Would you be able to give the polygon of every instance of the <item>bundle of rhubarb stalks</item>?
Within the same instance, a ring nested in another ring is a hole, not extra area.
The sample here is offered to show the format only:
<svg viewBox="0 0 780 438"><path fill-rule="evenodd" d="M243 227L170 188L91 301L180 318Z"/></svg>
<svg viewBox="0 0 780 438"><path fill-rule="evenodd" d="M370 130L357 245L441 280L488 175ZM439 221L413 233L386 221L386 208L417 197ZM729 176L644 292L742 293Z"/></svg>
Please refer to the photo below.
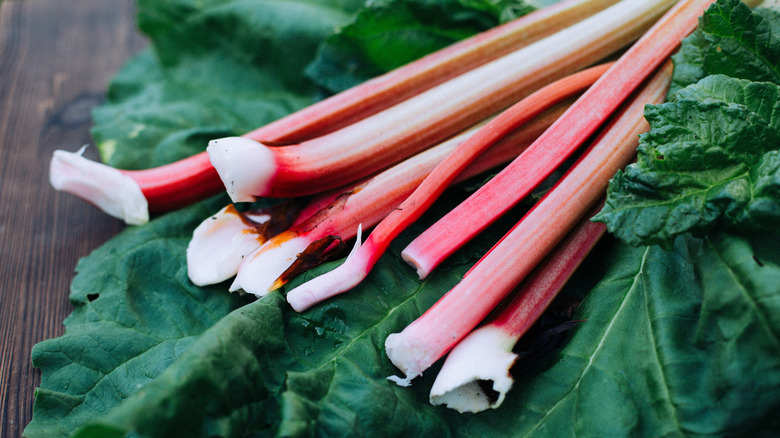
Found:
<svg viewBox="0 0 780 438"><path fill-rule="evenodd" d="M417 237L401 253L421 279L539 187L567 161L573 163L526 215L444 296L404 330L386 337L386 354L404 375L390 378L403 386L450 353L430 393L431 402L471 413L499 406L512 384L513 347L547 307L604 232L604 225L590 220L601 207L610 178L634 158L639 135L649 128L643 116L645 105L664 102L672 72L670 58L710 4L711 0L565 0L446 48L239 137L212 139L205 152L171 164L147 170L124 171L86 160L80 153L56 151L51 166L51 183L58 189L71 192L130 224L143 224L152 216L226 191L234 203L205 219L195 231L187 252L189 279L198 286L233 281L228 290L262 296L281 289L292 278L317 265L355 239L352 250L340 266L284 292L291 307L300 312L338 294L349 291L367 277L392 240L414 223L451 185L493 169L502 169L466 200ZM272 207L246 208L259 198L280 198Z"/></svg>

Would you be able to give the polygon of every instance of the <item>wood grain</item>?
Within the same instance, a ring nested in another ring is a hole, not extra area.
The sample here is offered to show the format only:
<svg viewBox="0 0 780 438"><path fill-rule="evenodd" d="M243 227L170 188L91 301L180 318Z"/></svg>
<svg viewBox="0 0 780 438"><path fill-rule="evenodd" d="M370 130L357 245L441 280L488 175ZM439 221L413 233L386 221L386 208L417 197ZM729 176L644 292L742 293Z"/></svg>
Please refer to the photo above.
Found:
<svg viewBox="0 0 780 438"><path fill-rule="evenodd" d="M53 150L61 148L71 150L90 143L91 109L104 101L108 81L130 57L148 44L135 28L135 4L132 0L0 1L0 437L18 437L31 419L35 387L40 383L40 372L31 366L30 357L33 344L60 335L64 330L62 323L72 309L68 299L69 287L77 261L120 231L125 225L72 196L55 192L48 183L48 165ZM94 147L86 156L96 158Z"/></svg>

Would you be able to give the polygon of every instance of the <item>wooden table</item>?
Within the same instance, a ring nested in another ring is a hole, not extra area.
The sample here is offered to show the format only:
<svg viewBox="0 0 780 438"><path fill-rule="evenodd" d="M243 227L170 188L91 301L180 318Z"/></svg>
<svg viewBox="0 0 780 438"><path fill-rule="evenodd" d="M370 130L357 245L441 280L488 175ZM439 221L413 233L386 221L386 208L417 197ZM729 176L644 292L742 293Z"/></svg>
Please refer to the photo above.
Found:
<svg viewBox="0 0 780 438"><path fill-rule="evenodd" d="M30 355L34 343L63 334L62 320L73 310L68 300L69 286L77 260L84 256L120 231L125 226L75 197L55 192L48 183L48 166L53 150L60 148L72 150L90 142L91 109L104 101L107 82L131 56L143 49L148 44L135 28L135 3L131 0L8 0L0 2L0 437L18 437L31 419L34 389L40 383L40 372L31 366ZM86 156L96 158L94 147Z"/></svg>

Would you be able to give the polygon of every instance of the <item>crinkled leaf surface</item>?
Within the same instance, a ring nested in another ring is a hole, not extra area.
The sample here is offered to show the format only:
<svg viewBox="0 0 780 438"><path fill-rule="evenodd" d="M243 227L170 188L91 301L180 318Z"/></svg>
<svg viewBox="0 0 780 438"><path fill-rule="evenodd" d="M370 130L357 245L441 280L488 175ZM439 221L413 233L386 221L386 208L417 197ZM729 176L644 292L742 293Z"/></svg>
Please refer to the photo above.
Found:
<svg viewBox="0 0 780 438"><path fill-rule="evenodd" d="M646 108L645 115L651 127L650 132L641 136L637 162L616 175L610 184L606 206L597 219L606 223L610 231L632 245L668 244L679 234L692 232L700 236L718 229L745 234L775 232L780 224L780 178L778 156L780 145L780 125L777 119L780 73L779 15L776 9L761 9L754 12L738 1L719 0L701 17L702 26L684 42L682 52L675 57L675 83L678 88L667 103Z"/></svg>
<svg viewBox="0 0 780 438"><path fill-rule="evenodd" d="M688 38L684 39L680 51L673 56L675 68L669 94L674 94L677 90L697 82L710 74L722 74L736 78L780 83L780 11L773 8L757 8L754 12L738 0L720 0L710 7L700 19L698 28Z"/></svg>
<svg viewBox="0 0 780 438"><path fill-rule="evenodd" d="M65 320L66 332L64 336L37 344L33 352L33 364L42 370L41 388L37 388L34 419L25 432L30 436L66 436L77 427L115 406L152 380L186 351L201 334L232 310L244 304L243 300L223 293L219 287L199 288L192 285L187 276L184 251L193 229L217 205L212 202L209 209L199 206L154 221L147 226L128 229L80 262L72 286L71 300L74 304L74 312Z"/></svg>
<svg viewBox="0 0 780 438"><path fill-rule="evenodd" d="M586 297L572 318L580 322L536 360L519 363L514 372L518 383L500 409L466 416L426 402L436 366L406 389L385 380L397 372L384 355L382 345L387 334L400 330L443 294L519 216L511 216L458 254L422 283L395 254L454 200L445 200L399 241L359 288L301 314L292 313L278 292L256 301L225 293L226 284L198 289L186 279L185 249L193 228L227 201L220 197L127 230L80 262L72 286L73 313L66 321L66 335L37 344L32 359L42 373L32 422L24 432L28 437L196 436L585 436L776 435L780 422L780 256L776 234L754 239L717 234L702 240L681 235L667 251L659 247L632 247L608 239L583 266L553 307L572 308L571 302ZM246 26L241 17L256 25L263 16L251 7L317 9L309 25L324 32L319 18L330 20L350 9L337 2L180 1L142 1L140 24L153 37L154 49L131 62L112 85L110 104L96 113L96 138L112 164L143 167L191 153L213 134L242 132L317 98L315 89L296 71L283 78L271 70L304 61L291 59L268 68L256 51L243 55L258 37L272 45L287 15L278 13L265 36L262 26ZM208 31L219 27L259 33L233 41ZM295 280L291 286L333 267L333 263Z"/></svg>
<svg viewBox="0 0 780 438"><path fill-rule="evenodd" d="M664 243L685 232L704 234L720 228L747 234L775 232L780 224L780 129L779 110L780 87L771 83L740 80L714 74L677 93L673 101L646 108L645 115L652 129L642 136L637 161L615 176L610 184L608 201L597 219L605 222L613 234L634 245Z"/></svg>

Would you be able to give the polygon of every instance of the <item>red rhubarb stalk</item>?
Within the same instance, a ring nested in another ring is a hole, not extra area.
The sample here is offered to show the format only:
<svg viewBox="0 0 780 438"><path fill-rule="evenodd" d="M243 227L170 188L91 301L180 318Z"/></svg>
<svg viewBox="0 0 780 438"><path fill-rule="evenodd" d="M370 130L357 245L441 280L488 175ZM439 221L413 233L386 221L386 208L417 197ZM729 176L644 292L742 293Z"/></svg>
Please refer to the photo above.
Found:
<svg viewBox="0 0 780 438"><path fill-rule="evenodd" d="M513 350L516 343L540 317L605 232L606 228L603 224L591 222L591 218L603 203L599 203L555 249L532 272L513 293L512 299L494 319L471 332L450 351L431 389L429 401L435 405L443 405L461 412L478 412L499 407L514 383L510 371L517 357Z"/></svg>
<svg viewBox="0 0 780 438"><path fill-rule="evenodd" d="M436 52L386 74L352 88L246 134L245 137L269 144L287 144L307 140L345 126L389 107L411 96L570 25L616 2L618 0L567 0L539 10ZM173 210L224 191L224 186L205 152L159 167L142 170L119 170L84 159L80 153L56 151L51 164L51 183L58 190L64 190L87 200L111 215L122 219L129 224L147 223L150 214Z"/></svg>
<svg viewBox="0 0 780 438"><path fill-rule="evenodd" d="M446 353L481 322L565 236L579 222L583 216L604 194L610 178L633 158L638 142L638 135L648 129L643 113L645 105L663 102L672 71L670 63L663 67L631 102L621 111L564 177L466 274L460 282L420 317L399 333L392 334L385 340L386 353L395 366L405 374L405 378L391 377L400 384L406 385Z"/></svg>
<svg viewBox="0 0 780 438"><path fill-rule="evenodd" d="M207 149L211 160L234 202L251 201L260 196L284 197L299 196L343 185L367 176L459 132L508 106L537 89L559 78L589 65L615 51L640 35L674 1L668 0L624 0L599 13L541 40L447 81L378 113L329 134L294 145L272 148L245 138L229 138L212 141Z"/></svg>
<svg viewBox="0 0 780 438"><path fill-rule="evenodd" d="M541 89L509 108L476 132L473 136L459 146L430 173L406 200L379 223L363 244L351 254L341 266L290 291L286 299L296 311L302 311L321 301L351 288L364 279L395 237L409 225L419 218L470 163L491 146L553 104L585 90L597 80L612 64L603 64L563 78Z"/></svg>
<svg viewBox="0 0 780 438"><path fill-rule="evenodd" d="M403 250L402 257L416 268L420 278L424 278L445 259L481 232L530 193L533 188L547 177L589 137L631 92L677 48L681 40L696 27L698 17L713 0L691 0L680 2L620 58L613 67L592 87L546 132L523 154L515 160L487 184L419 236ZM457 223L457 227L450 226Z"/></svg>
<svg viewBox="0 0 780 438"><path fill-rule="evenodd" d="M358 226L371 227L392 212L451 151L474 133L474 128L439 145L422 152L383 172L344 190L342 194L307 220L275 237L248 256L239 266L237 276L231 288L262 296L286 283L292 277L324 260L321 253L329 244L347 241L355 237ZM515 157L559 117L571 102L567 101L553 107L516 131L491 148L467 168L456 182L476 175L510 161ZM201 265L207 271L211 263Z"/></svg>

